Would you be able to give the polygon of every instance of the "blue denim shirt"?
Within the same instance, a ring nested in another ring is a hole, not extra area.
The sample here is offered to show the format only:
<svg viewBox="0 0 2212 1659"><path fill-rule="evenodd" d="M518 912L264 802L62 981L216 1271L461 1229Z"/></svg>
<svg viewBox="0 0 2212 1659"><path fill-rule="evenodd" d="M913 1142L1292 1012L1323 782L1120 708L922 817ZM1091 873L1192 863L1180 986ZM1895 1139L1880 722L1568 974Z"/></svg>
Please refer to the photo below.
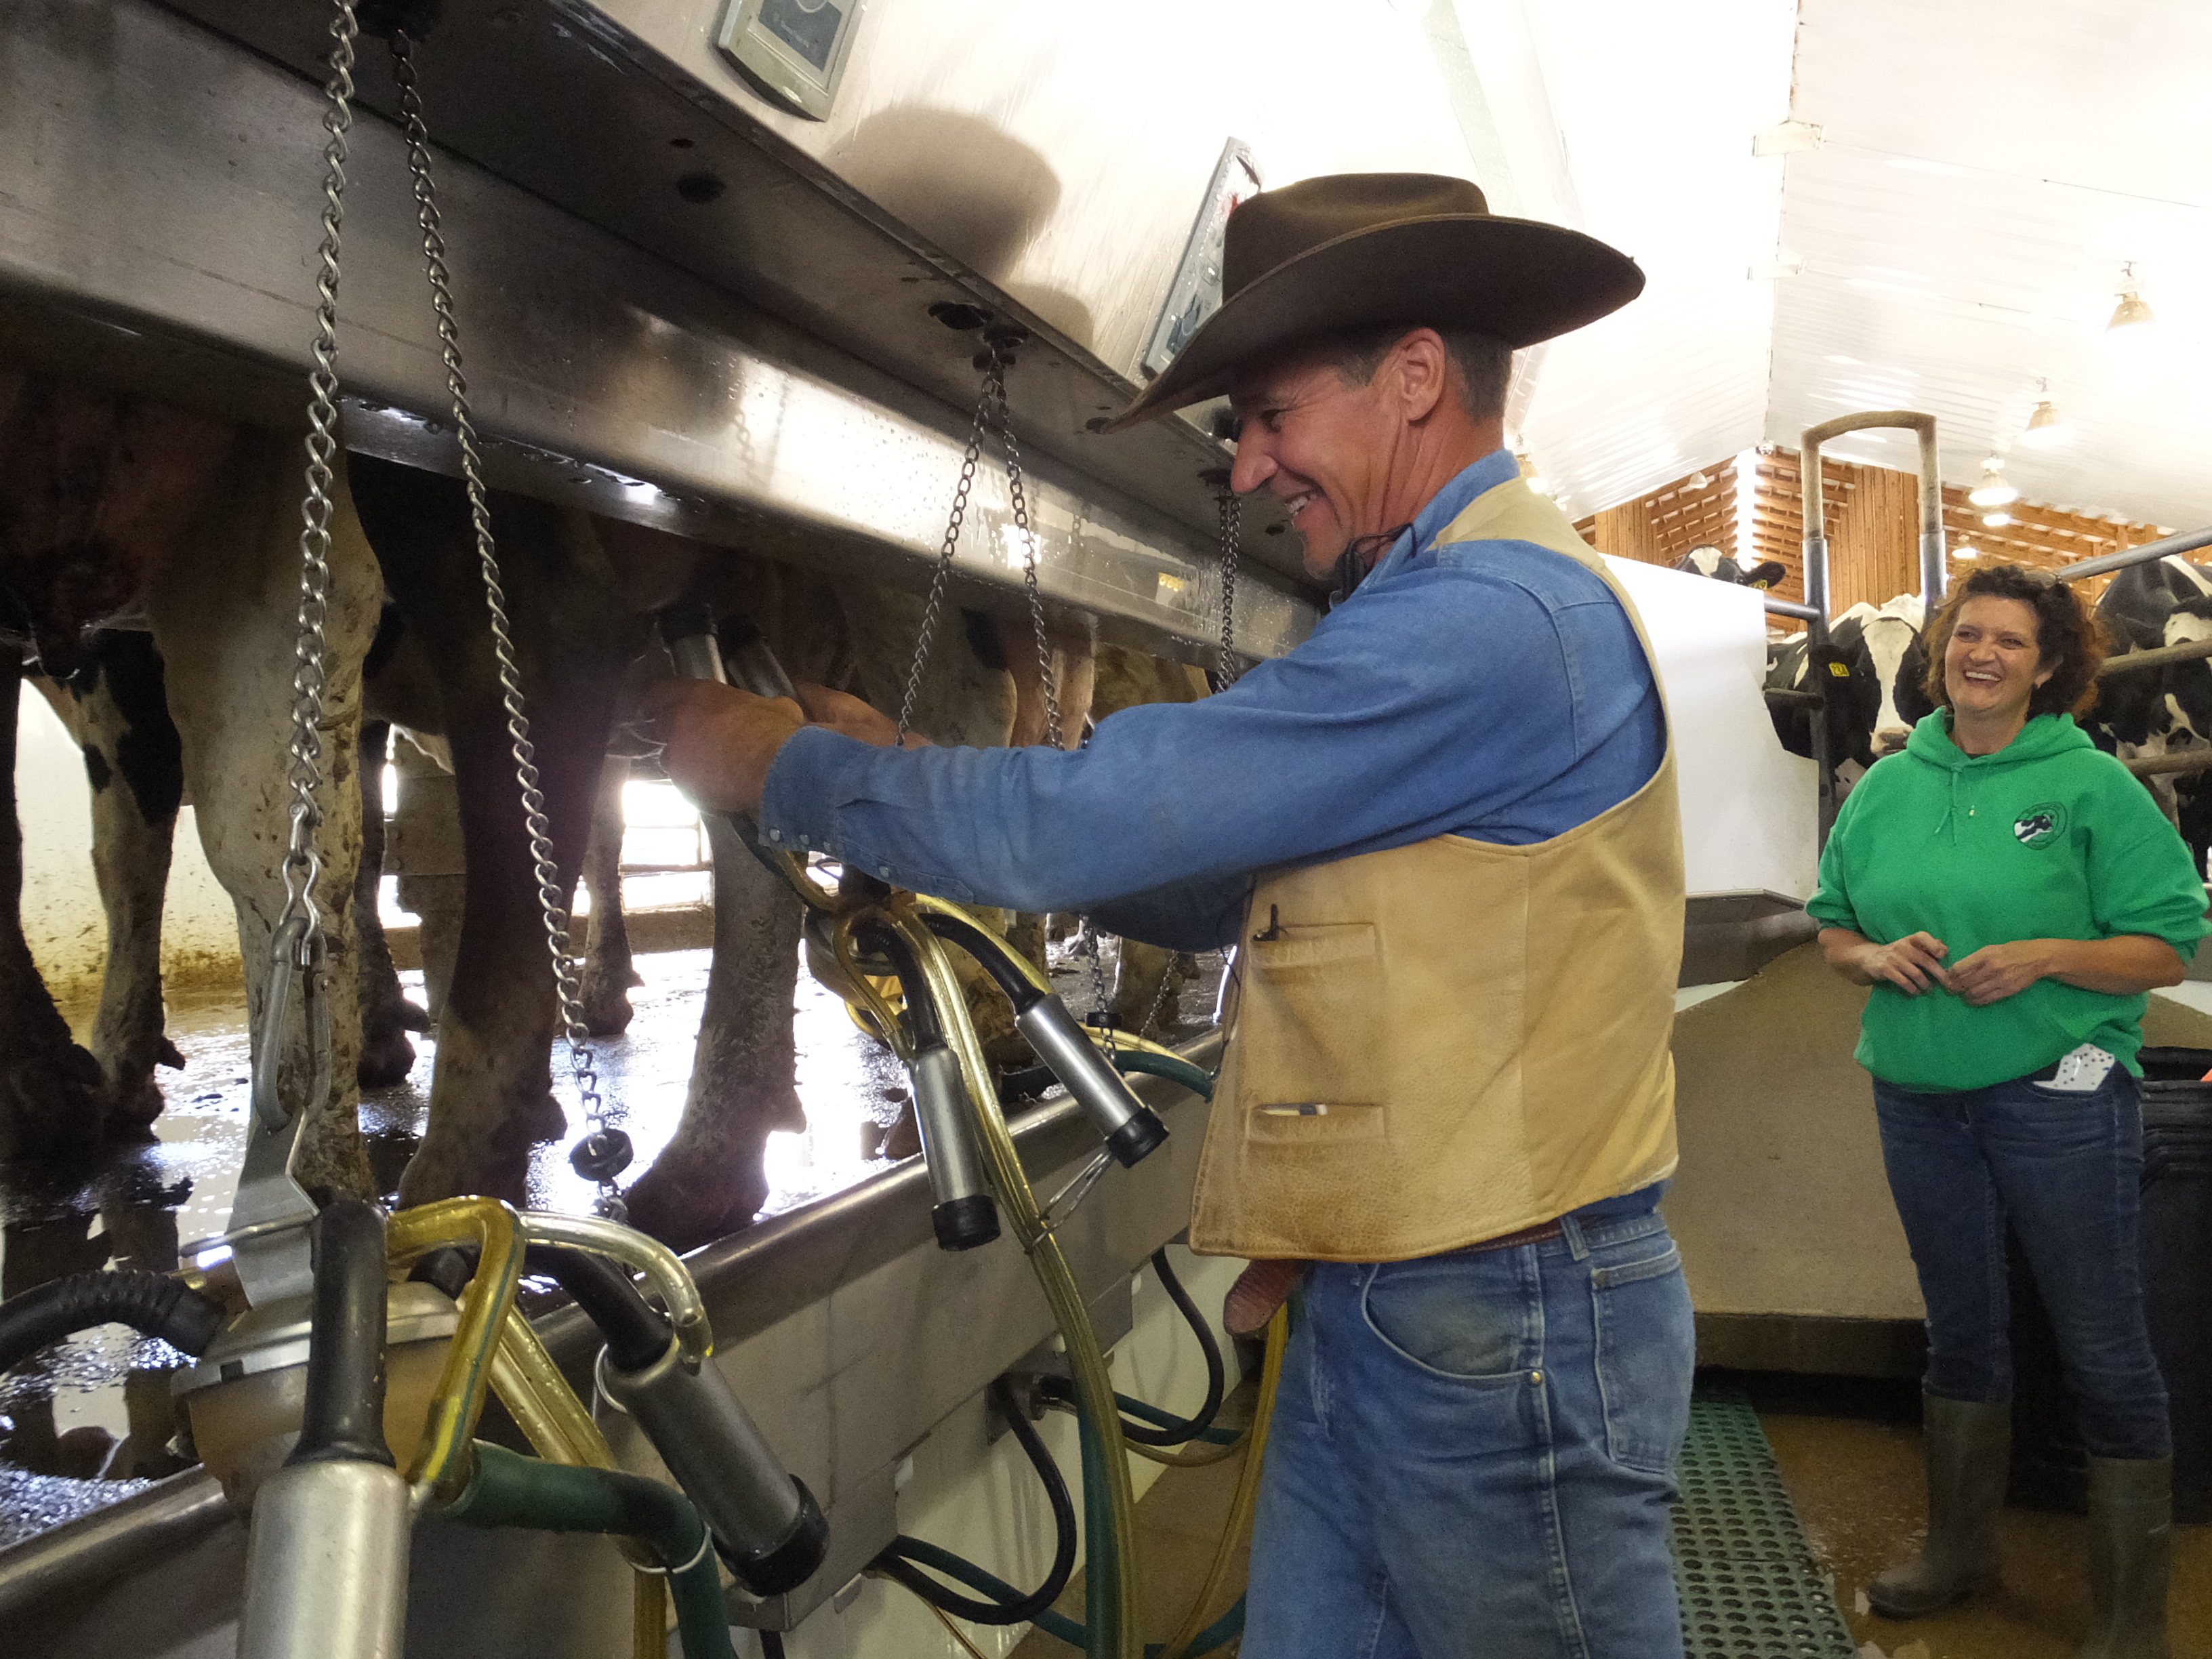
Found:
<svg viewBox="0 0 2212 1659"><path fill-rule="evenodd" d="M1516 476L1513 457L1499 449L1466 469L1433 498L1356 590L1286 656L1258 663L1226 692L1192 703L1132 707L1100 721L1087 748L884 750L813 726L788 740L769 771L760 824L772 843L824 852L896 885L962 901L1031 911L1088 911L1109 931L1178 949L1206 949L1232 940L1255 871L1324 862L1452 834L1502 844L1534 844L1589 821L1634 793L1657 770L1666 743L1659 692L1625 610L1601 580L1572 559L1526 541L1431 542L1475 497Z"/></svg>

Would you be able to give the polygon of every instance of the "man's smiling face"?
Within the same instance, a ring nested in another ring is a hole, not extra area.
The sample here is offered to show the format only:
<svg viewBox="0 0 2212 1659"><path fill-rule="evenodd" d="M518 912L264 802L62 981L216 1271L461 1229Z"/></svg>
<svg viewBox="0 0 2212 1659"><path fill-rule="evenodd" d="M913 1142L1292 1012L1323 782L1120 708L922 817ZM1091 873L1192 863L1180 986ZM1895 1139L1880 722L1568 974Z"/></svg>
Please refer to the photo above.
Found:
<svg viewBox="0 0 2212 1659"><path fill-rule="evenodd" d="M1334 366L1309 360L1286 359L1256 368L1231 388L1231 406L1237 421L1237 453L1231 487L1240 493L1264 488L1291 509L1291 524L1304 538L1304 568L1318 580L1328 580L1352 539L1384 530L1384 495L1392 458L1404 430L1398 412L1382 389L1390 378L1388 362L1367 385L1350 385Z"/></svg>

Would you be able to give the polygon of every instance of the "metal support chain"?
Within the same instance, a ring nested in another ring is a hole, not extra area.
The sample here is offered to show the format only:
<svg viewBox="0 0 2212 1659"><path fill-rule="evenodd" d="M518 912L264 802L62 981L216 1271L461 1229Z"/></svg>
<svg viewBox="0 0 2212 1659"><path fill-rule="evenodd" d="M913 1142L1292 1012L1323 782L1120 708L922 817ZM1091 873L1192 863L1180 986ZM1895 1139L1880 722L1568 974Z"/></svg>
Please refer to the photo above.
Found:
<svg viewBox="0 0 2212 1659"><path fill-rule="evenodd" d="M584 1018L580 979L570 947L568 912L552 840L520 683L459 343L427 133L409 36L404 28L392 31L390 46L430 290L489 616L503 703L571 1072L590 1130L571 1154L572 1165L599 1187L599 1212L618 1222L627 1216L613 1177L629 1164L633 1155L628 1135L608 1123Z"/></svg>
<svg viewBox="0 0 2212 1659"><path fill-rule="evenodd" d="M1018 339L994 333L986 336L988 363L984 394L996 407L1016 529L1021 539L1026 596L1037 653L1041 688L1047 705L1047 742L1056 750L1063 746L1062 721L1038 580L1036 539L1030 523L1024 484L1017 439L1011 421L1005 372L1010 360L1005 354Z"/></svg>
<svg viewBox="0 0 2212 1659"><path fill-rule="evenodd" d="M340 276L340 245L357 23L350 0L334 0L327 102L322 125L327 133L315 338L313 344L301 550L301 574L295 653L288 777L292 799L290 834L283 868L287 901L273 930L276 940L288 939L287 923L301 921L290 968L318 971L325 953L325 936L316 893L322 867L315 837L322 819L314 793L323 781L320 727L324 716L331 536L335 461L337 454L337 295ZM265 1063L274 1068L278 1058L271 1053Z"/></svg>
<svg viewBox="0 0 2212 1659"><path fill-rule="evenodd" d="M903 746L918 702L922 678L938 623L991 412L990 383L988 377L976 406L950 515L926 601L897 722L894 746Z"/></svg>

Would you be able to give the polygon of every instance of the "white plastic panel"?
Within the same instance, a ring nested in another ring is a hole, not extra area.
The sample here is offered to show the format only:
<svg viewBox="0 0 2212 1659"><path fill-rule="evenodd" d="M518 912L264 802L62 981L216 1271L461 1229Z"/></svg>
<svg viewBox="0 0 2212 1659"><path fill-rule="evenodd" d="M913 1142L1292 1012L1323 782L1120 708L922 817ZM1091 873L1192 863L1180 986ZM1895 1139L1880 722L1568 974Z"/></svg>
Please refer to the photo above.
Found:
<svg viewBox="0 0 2212 1659"><path fill-rule="evenodd" d="M1608 558L1606 562L1638 607L1656 656L1674 739L1683 823L1686 890L1693 896L1765 890L1802 900L1814 890L1816 860L1816 798L1814 764L1782 749L1765 707L1765 620L1760 594L1753 590L1628 560Z"/></svg>

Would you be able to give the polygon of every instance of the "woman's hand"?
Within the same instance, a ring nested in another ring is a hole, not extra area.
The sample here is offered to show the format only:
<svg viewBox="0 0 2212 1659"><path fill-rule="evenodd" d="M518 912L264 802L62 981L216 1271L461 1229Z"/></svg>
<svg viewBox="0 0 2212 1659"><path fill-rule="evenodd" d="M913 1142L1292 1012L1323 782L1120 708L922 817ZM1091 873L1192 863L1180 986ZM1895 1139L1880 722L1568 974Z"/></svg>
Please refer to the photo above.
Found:
<svg viewBox="0 0 2212 1659"><path fill-rule="evenodd" d="M1942 965L1948 947L1926 932L1917 932L1890 944L1876 944L1845 928L1822 928L1818 939L1831 966L1853 982L1861 984L1889 983L1912 997L1921 994L1931 982L1954 990L1954 975Z"/></svg>
<svg viewBox="0 0 2212 1659"><path fill-rule="evenodd" d="M1950 970L1949 986L1972 1006L1985 1006L2018 994L2053 971L2053 953L2050 948L2064 941L2031 939L1985 946L1969 954Z"/></svg>

